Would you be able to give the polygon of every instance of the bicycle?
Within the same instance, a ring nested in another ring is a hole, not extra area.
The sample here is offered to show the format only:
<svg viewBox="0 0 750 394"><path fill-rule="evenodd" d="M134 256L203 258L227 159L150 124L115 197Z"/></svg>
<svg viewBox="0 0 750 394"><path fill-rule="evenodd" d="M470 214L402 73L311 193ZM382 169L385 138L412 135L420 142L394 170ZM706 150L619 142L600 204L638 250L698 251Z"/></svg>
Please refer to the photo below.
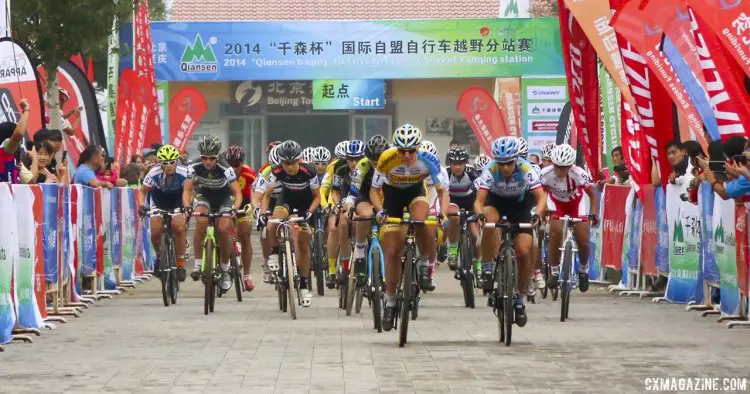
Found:
<svg viewBox="0 0 750 394"><path fill-rule="evenodd" d="M312 260L311 269L315 275L317 292L318 296L324 296L325 290L325 283L327 271L327 266L328 262L327 251L325 247L325 222L322 209L319 207L316 212L315 217L315 228L312 240L311 251ZM311 281L308 281L308 286L311 291Z"/></svg>
<svg viewBox="0 0 750 394"><path fill-rule="evenodd" d="M511 342L512 327L515 322L514 315L514 300L516 292L516 284L518 268L518 263L514 248L513 235L520 229L527 229L533 226L529 223L510 223L504 215L498 223L484 223L483 229L502 229L502 241L499 254L495 259L495 268L493 272L493 289L490 295L493 307L493 311L498 318L499 340L509 346Z"/></svg>
<svg viewBox="0 0 750 394"><path fill-rule="evenodd" d="M575 218L566 215L561 217L555 216L550 217L553 220L558 220L563 222L563 244L558 280L558 289L560 289L561 307L560 321L563 322L568 318L569 313L570 293L572 289L577 287L577 276L574 271L576 255L578 250L577 245L574 239L574 232L572 231L575 224L588 221L587 219Z"/></svg>
<svg viewBox="0 0 750 394"><path fill-rule="evenodd" d="M206 235L203 241L203 256L201 271L205 290L204 295L204 315L214 312L216 293L221 290L218 289L221 278L221 271L214 268L219 257L219 251L215 236L215 224L217 219L223 217L233 218L236 212L233 210L229 212L215 213L205 213L193 212L192 217L204 217L208 218L208 224L206 230Z"/></svg>
<svg viewBox="0 0 750 394"><path fill-rule="evenodd" d="M267 220L269 224L280 224L276 230L276 235L279 239L279 269L275 274L276 279L275 284L279 301L279 307L282 312L287 312L287 306L292 320L296 320L296 308L300 305L300 277L297 269L293 243L290 231L292 225L305 221L304 217L286 217L288 218L274 219Z"/></svg>
<svg viewBox="0 0 750 394"><path fill-rule="evenodd" d="M435 225L439 224L435 217L428 217L428 219L422 221L410 219L396 218L387 218L383 223L402 225L408 225L405 243L405 248L402 260L402 274L397 289L397 303L396 308L399 312L394 318L394 327L399 328L399 347L404 347L407 340L409 318L415 320L418 313L418 306L420 295L420 291L416 264L417 252L416 235L415 230L417 225Z"/></svg>
<svg viewBox="0 0 750 394"><path fill-rule="evenodd" d="M147 215L150 217L162 217L162 230L159 249L160 253L159 267L157 268L161 282L162 294L164 306L167 307L171 304L176 304L177 293L179 290L179 283L176 277L176 254L174 246L174 234L172 230L172 217L177 216L181 216L183 211L179 208L172 211L164 210L157 208L151 208Z"/></svg>
<svg viewBox="0 0 750 394"><path fill-rule="evenodd" d="M240 264L241 246L236 236L236 228L232 226L231 234L233 243L233 246L230 257L230 265L229 272L236 291L236 295L238 302L242 302L242 297L243 285L241 280L242 274L242 265ZM216 291L217 297L221 298L223 294L227 292L217 286Z"/></svg>
<svg viewBox="0 0 750 394"><path fill-rule="evenodd" d="M461 208L458 213L449 213L447 217L459 217L460 235L458 246L460 263L455 271L454 278L460 281L464 297L465 307L475 309L475 283L473 256L474 252L471 233L469 227L470 223L476 222L476 218L474 218L472 213Z"/></svg>
<svg viewBox="0 0 750 394"><path fill-rule="evenodd" d="M349 228L349 239L353 240L352 233L351 235L353 222L364 222L368 221L372 222L371 231L366 262L367 266L357 268L356 263L350 271L347 285L346 308L347 316L351 315L352 308L354 305L355 313L361 313L361 307L363 303L363 299L367 297L372 308L373 306L373 298L377 301L382 300L382 292L383 286L381 273L384 272L383 261L383 253L379 241L379 227L376 220L376 216L364 217L354 217L354 210L349 212L350 227ZM379 313L382 305L378 305L374 307L378 309L372 313ZM379 318L374 324L374 328L377 329L380 322ZM352 251L356 248L355 243L352 241ZM375 242L375 247L373 248L372 242ZM375 264L371 263L375 258ZM373 278L373 272L377 277Z"/></svg>
<svg viewBox="0 0 750 394"><path fill-rule="evenodd" d="M541 268L545 285L542 289L542 299L546 299L548 296L548 294L551 290L552 296L552 300L555 301L558 299L559 292L559 288L550 288L547 284L551 275L551 268L549 264L549 255L548 251L549 237L549 230L548 228L544 231L544 235L541 241L540 251L541 257Z"/></svg>

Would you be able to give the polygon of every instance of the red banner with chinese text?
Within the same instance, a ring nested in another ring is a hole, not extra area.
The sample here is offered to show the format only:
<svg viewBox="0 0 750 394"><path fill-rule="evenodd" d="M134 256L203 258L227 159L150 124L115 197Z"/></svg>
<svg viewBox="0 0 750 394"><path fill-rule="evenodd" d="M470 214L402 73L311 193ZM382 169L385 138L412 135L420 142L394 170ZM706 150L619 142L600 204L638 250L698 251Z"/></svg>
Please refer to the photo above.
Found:
<svg viewBox="0 0 750 394"><path fill-rule="evenodd" d="M31 190L34 196L33 207L33 214L35 229L35 243L34 247L35 251L34 272L34 291L36 298L38 309L43 319L47 317L46 294L46 283L44 267L44 244L45 238L43 233L44 213L43 215L44 205L44 196L40 185L31 185Z"/></svg>
<svg viewBox="0 0 750 394"><path fill-rule="evenodd" d="M636 192L640 197L642 194L642 189L639 185L650 184L650 161L647 153L640 148L646 146L644 135L641 130L640 124L633 114L628 103L623 100L621 103L621 144L623 151L624 160L630 172Z"/></svg>
<svg viewBox="0 0 750 394"><path fill-rule="evenodd" d="M128 154L129 147L131 146L133 123L133 119L131 116L135 98L135 90L138 82L137 76L133 70L126 68L121 75L118 91L115 137L115 161L123 167L125 163L129 163L131 158Z"/></svg>
<svg viewBox="0 0 750 394"><path fill-rule="evenodd" d="M560 29L564 61L572 111L576 132L576 141L580 143L588 166L595 182L599 180L600 158L599 152L600 136L599 122L600 120L599 103L598 70L596 52L576 20L565 6L563 0L558 0L559 6Z"/></svg>
<svg viewBox="0 0 750 394"><path fill-rule="evenodd" d="M750 76L750 2L741 0L690 0L690 8L699 15L706 25L719 39L727 52L733 56L746 75Z"/></svg>
<svg viewBox="0 0 750 394"><path fill-rule="evenodd" d="M169 106L169 134L171 142L179 151L184 151L190 138L197 127L202 117L207 110L207 104L201 92L194 88L186 87L178 91L171 100Z"/></svg>
<svg viewBox="0 0 750 394"><path fill-rule="evenodd" d="M655 198L655 190L652 184L643 185L643 197L641 201L643 208L641 226L642 224L641 238L640 257L642 273L647 276L657 276L658 274L656 267L656 248L658 244L658 237L657 214Z"/></svg>
<svg viewBox="0 0 750 394"><path fill-rule="evenodd" d="M149 121L153 108L153 101L156 99L149 90L149 84L147 76L143 75L138 75L135 95L135 105L132 113L134 121L133 131L135 136L131 143L133 143L132 150L133 154L141 154L143 150L147 145L145 144L148 131Z"/></svg>
<svg viewBox="0 0 750 394"><path fill-rule="evenodd" d="M134 69L138 75L146 77L148 93L153 97L145 100L150 106L146 126L146 131L143 144L140 148L149 147L154 143L162 144L159 104L158 103L153 56L153 44L147 0L141 0L138 4L135 23L135 62Z"/></svg>
<svg viewBox="0 0 750 394"><path fill-rule="evenodd" d="M625 208L628 196L630 192L630 187L613 185L605 185L602 200L602 208L603 208L601 225L602 227L602 243L601 266L619 270L621 266L622 253L626 215Z"/></svg>
<svg viewBox="0 0 750 394"><path fill-rule="evenodd" d="M737 204L735 207L735 228L737 276L738 286L741 293L747 296L750 290L749 286L748 273L749 270L748 265L749 261L748 254L748 231L747 227L748 223L748 211L744 204Z"/></svg>
<svg viewBox="0 0 750 394"><path fill-rule="evenodd" d="M463 92L459 98L457 104L457 110L462 113L471 127L480 145L486 154L491 154L491 142L500 137L508 135L501 112L492 96L485 89L478 87L470 87Z"/></svg>

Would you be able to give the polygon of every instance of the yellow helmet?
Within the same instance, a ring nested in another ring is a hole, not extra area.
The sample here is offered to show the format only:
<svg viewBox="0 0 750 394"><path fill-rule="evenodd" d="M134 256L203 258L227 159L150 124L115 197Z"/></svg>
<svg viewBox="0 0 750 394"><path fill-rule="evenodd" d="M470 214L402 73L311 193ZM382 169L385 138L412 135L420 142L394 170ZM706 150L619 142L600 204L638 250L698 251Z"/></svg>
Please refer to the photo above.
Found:
<svg viewBox="0 0 750 394"><path fill-rule="evenodd" d="M157 152L156 157L160 162L171 161L178 159L180 155L176 147L172 145L167 144L162 146Z"/></svg>

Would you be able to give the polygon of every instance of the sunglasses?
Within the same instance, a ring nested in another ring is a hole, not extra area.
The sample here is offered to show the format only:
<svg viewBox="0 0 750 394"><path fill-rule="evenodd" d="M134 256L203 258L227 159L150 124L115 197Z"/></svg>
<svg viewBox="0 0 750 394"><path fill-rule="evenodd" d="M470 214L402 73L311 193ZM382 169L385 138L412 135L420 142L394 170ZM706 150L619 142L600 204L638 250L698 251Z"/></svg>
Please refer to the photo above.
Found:
<svg viewBox="0 0 750 394"><path fill-rule="evenodd" d="M169 161L162 161L159 163L163 166L172 165L176 164L177 161L176 160L173 160Z"/></svg>
<svg viewBox="0 0 750 394"><path fill-rule="evenodd" d="M207 156L201 155L200 158L201 160L206 161L213 161L217 160L217 156Z"/></svg>
<svg viewBox="0 0 750 394"><path fill-rule="evenodd" d="M322 161L324 162L314 162L314 165L326 165L329 163Z"/></svg>
<svg viewBox="0 0 750 394"><path fill-rule="evenodd" d="M415 149L400 149L399 147L398 151L399 153L404 154L413 154L417 152L417 150Z"/></svg>

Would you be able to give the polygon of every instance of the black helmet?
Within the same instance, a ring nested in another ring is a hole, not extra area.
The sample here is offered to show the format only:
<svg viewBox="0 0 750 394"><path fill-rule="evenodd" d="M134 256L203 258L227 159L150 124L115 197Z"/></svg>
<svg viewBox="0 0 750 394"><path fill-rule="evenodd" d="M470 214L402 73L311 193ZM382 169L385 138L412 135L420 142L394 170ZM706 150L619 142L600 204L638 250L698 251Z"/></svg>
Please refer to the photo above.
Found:
<svg viewBox="0 0 750 394"><path fill-rule="evenodd" d="M365 156L372 161L377 161L379 157L383 152L389 148L388 140L381 135L375 135L369 139L366 145Z"/></svg>
<svg viewBox="0 0 750 394"><path fill-rule="evenodd" d="M300 145L296 142L291 140L287 140L280 145L278 149L278 156L282 162L292 162L301 159L301 155L302 149Z"/></svg>
<svg viewBox="0 0 750 394"><path fill-rule="evenodd" d="M464 148L460 147L454 147L449 150L448 155L448 162L451 163L457 162L460 163L464 163L468 162L469 157L468 153Z"/></svg>
<svg viewBox="0 0 750 394"><path fill-rule="evenodd" d="M219 137L207 135L201 138L198 144L198 149L201 155L209 155L218 156L221 149L221 142Z"/></svg>

